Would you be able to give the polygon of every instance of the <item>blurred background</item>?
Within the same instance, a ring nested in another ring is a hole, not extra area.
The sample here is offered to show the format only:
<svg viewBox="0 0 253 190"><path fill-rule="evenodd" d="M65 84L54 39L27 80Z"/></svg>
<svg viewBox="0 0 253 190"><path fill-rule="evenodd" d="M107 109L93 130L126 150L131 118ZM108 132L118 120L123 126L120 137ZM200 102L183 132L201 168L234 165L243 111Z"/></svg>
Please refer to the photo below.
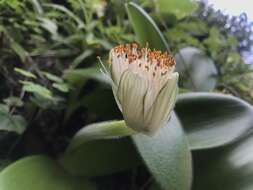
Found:
<svg viewBox="0 0 253 190"><path fill-rule="evenodd" d="M210 6L212 6L215 10L219 10L223 12L223 14L226 14L230 16L230 17L235 16L239 16L243 14L248 17L248 22L251 23L253 22L253 18L252 3L250 0L235 1L221 0L223 1L215 0L203 1ZM253 63L253 47L251 47L251 51L249 52L244 52L243 55L245 59L245 62L251 64ZM252 30L252 23L251 26L248 30ZM251 36L250 38L252 39L253 37Z"/></svg>
<svg viewBox="0 0 253 190"><path fill-rule="evenodd" d="M113 46L122 43L130 43L137 40L125 7L125 0L0 0L0 161L0 165L28 154L43 153L55 156L63 151L76 131L87 124L98 121L122 118L113 97L108 80L103 77L99 70L97 55L106 63L108 58L108 53ZM249 0L231 1L219 0L199 1L179 0L135 0L152 18L164 36L172 54L177 56L180 51L189 64L196 63L193 81L199 83L198 88L189 82L187 72L182 71L180 78L180 92L199 91L221 92L227 94L232 94L253 104L253 75L252 71L253 59L253 3ZM192 52L200 56L191 56Z"/></svg>

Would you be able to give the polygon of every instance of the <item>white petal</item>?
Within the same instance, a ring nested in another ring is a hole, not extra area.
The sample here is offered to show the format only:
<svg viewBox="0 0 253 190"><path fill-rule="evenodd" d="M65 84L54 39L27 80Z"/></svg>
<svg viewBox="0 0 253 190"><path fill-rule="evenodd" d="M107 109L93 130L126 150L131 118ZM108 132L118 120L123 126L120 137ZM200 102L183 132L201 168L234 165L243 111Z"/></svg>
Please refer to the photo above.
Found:
<svg viewBox="0 0 253 190"><path fill-rule="evenodd" d="M163 77L158 77L153 80L149 82L149 87L146 97L145 95L144 106L144 112L147 112L151 108L155 101L161 89L164 87L168 80L168 77L166 76L161 76Z"/></svg>
<svg viewBox="0 0 253 190"><path fill-rule="evenodd" d="M155 133L158 129L164 125L169 118L170 115L175 105L177 92L178 92L177 82L178 80L178 73L172 73L172 78L167 81L166 85L162 88L153 105L150 110L146 113L144 113L145 115L145 125L147 126L146 131L146 133L151 135Z"/></svg>
<svg viewBox="0 0 253 190"><path fill-rule="evenodd" d="M118 88L118 86L114 84L113 80L112 82L112 89L115 100L120 111L122 112L122 107L120 102L117 96Z"/></svg>
<svg viewBox="0 0 253 190"><path fill-rule="evenodd" d="M144 122L144 106L143 104L145 96L147 92L148 86L148 80L139 76L140 75L136 74L129 70L126 70L122 75L119 86L117 94L120 103L122 107L122 112L127 125L137 131L142 131L142 129L146 126L143 126Z"/></svg>
<svg viewBox="0 0 253 190"><path fill-rule="evenodd" d="M122 57L116 58L118 57L113 56L111 61L112 62L111 65L110 71L112 79L116 85L120 85L119 84L121 78L122 73L123 74L126 69L128 69L128 65Z"/></svg>

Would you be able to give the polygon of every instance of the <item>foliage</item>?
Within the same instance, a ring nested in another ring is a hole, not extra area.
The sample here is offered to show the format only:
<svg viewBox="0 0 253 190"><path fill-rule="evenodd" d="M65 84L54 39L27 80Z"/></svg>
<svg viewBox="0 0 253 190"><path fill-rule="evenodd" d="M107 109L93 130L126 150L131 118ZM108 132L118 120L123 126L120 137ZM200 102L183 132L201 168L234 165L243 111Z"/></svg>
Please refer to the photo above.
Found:
<svg viewBox="0 0 253 190"><path fill-rule="evenodd" d="M203 3L193 3L189 1L161 0L154 1L140 0L139 5L133 2L110 0L67 0L63 1L49 0L10 0L0 1L0 37L1 41L0 60L0 189L85 189L156 189L193 190L209 188L215 183L217 189L247 190L253 186L250 180L252 173L251 167L244 168L252 163L251 151L253 107L247 101L253 103L252 69L244 63L242 54L252 46L252 31L245 15L231 18L221 12L217 12ZM116 44L136 41L145 46L147 42L150 47L170 51L177 59L177 69L180 74L180 87L182 92L193 92L179 95L174 114L165 127L155 137L147 137L129 130L123 121L111 121L122 117L113 98L109 80L101 74L97 56L103 60L107 59L109 50ZM39 186L34 186L35 180L40 180ZM237 96L224 95L220 93L231 94ZM28 155L41 154L37 156ZM22 174L28 171L27 175Z"/></svg>

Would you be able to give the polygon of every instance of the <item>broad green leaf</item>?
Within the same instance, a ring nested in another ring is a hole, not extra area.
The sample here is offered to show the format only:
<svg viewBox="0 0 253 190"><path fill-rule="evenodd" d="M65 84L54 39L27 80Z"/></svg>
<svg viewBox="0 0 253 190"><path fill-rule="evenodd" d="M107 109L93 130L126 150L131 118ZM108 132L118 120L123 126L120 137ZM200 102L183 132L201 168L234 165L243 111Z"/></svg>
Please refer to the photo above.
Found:
<svg viewBox="0 0 253 190"><path fill-rule="evenodd" d="M142 46L146 46L148 42L148 44L150 48L154 48L160 50L165 51L168 49L168 45L163 35L155 23L152 19L141 7L136 4L132 2L126 4L126 7L130 21L137 36L138 43Z"/></svg>
<svg viewBox="0 0 253 190"><path fill-rule="evenodd" d="M134 132L127 127L123 121L111 121L109 122L104 122L90 125L82 129L75 135L71 141L69 146L64 154L61 159L61 163L66 170L75 175L82 176L98 176L105 175L129 169L134 168L140 164L141 162L136 151L134 146L131 142L131 140L127 137Z"/></svg>
<svg viewBox="0 0 253 190"><path fill-rule="evenodd" d="M182 86L190 89L194 91L210 91L214 89L216 85L217 81L217 73L218 73L215 65L213 61L208 57L199 49L192 47L187 47L182 49L176 54L175 58L177 63L176 68L180 75L182 80Z"/></svg>
<svg viewBox="0 0 253 190"><path fill-rule="evenodd" d="M91 124L83 128L75 135L70 144L66 152L70 152L75 149L79 146L86 142L101 139L106 139L116 137L118 136L123 137L128 136L135 133L131 128L127 127L123 119L120 121L108 121L97 123Z"/></svg>
<svg viewBox="0 0 253 190"><path fill-rule="evenodd" d="M211 148L224 145L232 142L249 132L253 127L253 107L244 101L238 98L229 95L225 95L216 93L186 93L178 96L178 98L175 109L177 114L180 119L188 137L191 149L202 149Z"/></svg>
<svg viewBox="0 0 253 190"><path fill-rule="evenodd" d="M36 79L37 77L32 73L28 71L24 70L20 68L14 68L14 71L26 77Z"/></svg>
<svg viewBox="0 0 253 190"><path fill-rule="evenodd" d="M5 105L0 104L0 131L3 131L14 132L18 134L22 134L24 131L26 127L26 122L24 118L22 116L18 115L14 115L10 114L8 110L5 106Z"/></svg>
<svg viewBox="0 0 253 190"><path fill-rule="evenodd" d="M168 124L159 131L158 134L153 137L149 137L141 134L134 135L132 138L137 148L147 167L157 182L163 190L189 190L191 186L192 176L191 154L189 149L187 140L184 133L180 123L175 114L173 114Z"/></svg>
<svg viewBox="0 0 253 190"><path fill-rule="evenodd" d="M197 7L197 3L191 0L158 0L154 2L156 2L156 6L158 7L160 12L163 13L170 13L174 14L180 19L191 14L194 10L195 11L198 6Z"/></svg>
<svg viewBox="0 0 253 190"><path fill-rule="evenodd" d="M252 178L253 174L253 136L252 132L247 135L243 137L238 141L223 147L202 151L198 151L194 152L194 170L195 172L193 190L231 190L253 190L253 182ZM231 130L227 130L227 134L229 134ZM242 125L238 125L239 128Z"/></svg>
<svg viewBox="0 0 253 190"><path fill-rule="evenodd" d="M33 156L27 157L16 162L10 165L3 170L0 174L0 189L3 190L95 190L96 188L94 184L85 179L74 177L68 174L54 161L46 156L39 155L37 156Z"/></svg>

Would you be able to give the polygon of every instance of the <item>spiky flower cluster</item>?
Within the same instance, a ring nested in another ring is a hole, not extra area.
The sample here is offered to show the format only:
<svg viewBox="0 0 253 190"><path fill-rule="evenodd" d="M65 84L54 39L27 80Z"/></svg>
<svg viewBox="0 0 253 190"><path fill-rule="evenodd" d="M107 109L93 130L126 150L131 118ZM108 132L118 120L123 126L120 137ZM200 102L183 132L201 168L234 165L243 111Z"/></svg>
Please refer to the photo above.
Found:
<svg viewBox="0 0 253 190"><path fill-rule="evenodd" d="M148 80L156 80L153 78L157 78L170 75L173 70L176 63L174 58L171 56L166 52L162 53L161 51L152 50L146 47L147 48L139 48L138 44L133 43L133 44L118 45L111 50L109 63L115 62L120 63L119 67L122 67L122 70L128 68L134 71L134 72L138 72L140 75L144 75L150 79Z"/></svg>
<svg viewBox="0 0 253 190"><path fill-rule="evenodd" d="M152 135L156 131L166 123L174 106L177 92L177 87L178 73L173 73L176 62L173 57L168 54L167 52L163 53L160 51L152 50L147 47L145 48L140 48L137 44L133 43L133 44L118 45L111 50L109 57L110 70L108 74L112 80L112 88L118 105L122 112L127 125L137 131Z"/></svg>

